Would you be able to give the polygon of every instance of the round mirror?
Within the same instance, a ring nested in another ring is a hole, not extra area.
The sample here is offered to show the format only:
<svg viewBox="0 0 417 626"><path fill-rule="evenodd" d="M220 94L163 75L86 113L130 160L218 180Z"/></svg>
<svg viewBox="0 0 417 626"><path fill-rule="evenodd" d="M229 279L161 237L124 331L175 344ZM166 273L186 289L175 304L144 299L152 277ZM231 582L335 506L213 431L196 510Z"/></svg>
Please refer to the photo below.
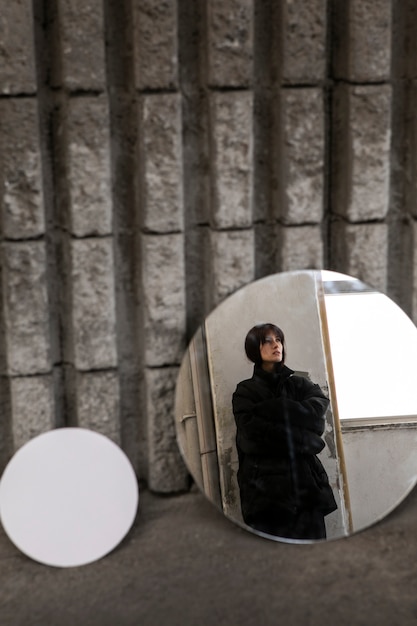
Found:
<svg viewBox="0 0 417 626"><path fill-rule="evenodd" d="M336 272L307 270L273 275L252 283L231 296L208 316L191 341L181 364L176 391L176 424L178 444L192 476L205 495L230 519L251 531L272 539L297 543L344 537L371 525L393 510L414 486L417 473L417 394L415 388L415 355L417 351L417 329L401 309L389 298L354 278Z"/></svg>
<svg viewBox="0 0 417 626"><path fill-rule="evenodd" d="M130 529L136 514L139 495L135 473L128 459L122 450L104 435L82 428L60 428L35 437L19 449L7 465L0 482L0 517L5 531L10 539L24 554L43 564L60 567L67 567L83 565L99 559L114 549Z"/></svg>

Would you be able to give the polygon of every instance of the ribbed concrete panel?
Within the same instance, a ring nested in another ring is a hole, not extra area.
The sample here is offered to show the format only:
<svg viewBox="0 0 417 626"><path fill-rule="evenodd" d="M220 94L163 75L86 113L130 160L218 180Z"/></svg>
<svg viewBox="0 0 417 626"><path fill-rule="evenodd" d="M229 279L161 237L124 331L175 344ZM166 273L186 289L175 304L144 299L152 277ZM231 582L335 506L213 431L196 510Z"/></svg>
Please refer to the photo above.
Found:
<svg viewBox="0 0 417 626"><path fill-rule="evenodd" d="M278 261L277 265L281 271L294 271L301 268L310 269L320 269L324 267L324 249L323 234L321 226L313 225L304 225L306 226L281 227L278 232L277 243L277 255Z"/></svg>
<svg viewBox="0 0 417 626"><path fill-rule="evenodd" d="M382 292L386 292L388 271L387 255L388 247L388 228L386 224L379 224L367 223L354 225L336 221L332 230L332 243L334 264L332 268L356 277L373 287Z"/></svg>
<svg viewBox="0 0 417 626"><path fill-rule="evenodd" d="M162 233L182 230L184 221L183 208L181 103L178 94L155 94L144 96L140 101L139 127L140 145L138 157L141 175L138 180L138 194L141 207L142 225L145 230Z"/></svg>
<svg viewBox="0 0 417 626"><path fill-rule="evenodd" d="M390 79L391 63L392 21L392 0L338 0L334 5L334 24L335 34L334 69L336 77L356 82L377 82Z"/></svg>
<svg viewBox="0 0 417 626"><path fill-rule="evenodd" d="M325 128L323 94L320 89L302 89L286 89L281 91L279 117L281 129L277 136L277 151L279 160L275 177L278 193L275 197L276 213L285 224L319 223L323 217L324 205L324 160Z"/></svg>
<svg viewBox="0 0 417 626"><path fill-rule="evenodd" d="M101 371L99 372L78 372L76 375L76 413L78 426L99 432L112 440L120 446L119 395L119 385L117 371Z"/></svg>
<svg viewBox="0 0 417 626"><path fill-rule="evenodd" d="M142 259L142 275L141 279L142 289L144 358L146 365L156 367L180 362L185 345L184 339L186 314L184 276L184 239L182 234L170 234L168 235L143 235L141 239Z"/></svg>
<svg viewBox="0 0 417 626"><path fill-rule="evenodd" d="M211 135L210 139L212 171L212 192L211 196L212 206L212 215L211 222L215 228L249 227L252 223L253 163L253 131L252 127L253 113L252 93L244 91L234 91L230 92L215 92L211 94L210 103L210 121Z"/></svg>
<svg viewBox="0 0 417 626"><path fill-rule="evenodd" d="M253 35L254 0L230 0L226 3L222 0L212 0L206 3L206 32L207 76L209 85L213 87L245 87L250 85L252 81Z"/></svg>
<svg viewBox="0 0 417 626"><path fill-rule="evenodd" d="M391 126L391 87L387 85L367 85L365 86L342 86L337 89L335 95L335 109L333 179L333 210L353 222L385 218L389 209Z"/></svg>
<svg viewBox="0 0 417 626"><path fill-rule="evenodd" d="M51 374L44 376L16 377L11 379L11 405L13 417L13 425L12 429L14 450L16 450L36 436L48 431L55 426L55 410L53 392L53 383Z"/></svg>
<svg viewBox="0 0 417 626"><path fill-rule="evenodd" d="M26 242L3 243L1 250L2 282L6 347L6 369L8 375L30 375L50 372L51 368L50 356L49 311L47 288L45 243L41 241L28 241Z"/></svg>
<svg viewBox="0 0 417 626"><path fill-rule="evenodd" d="M293 84L310 84L324 79L326 74L327 20L328 10L326 0L311 0L307 3L303 0L285 0L281 4L281 21L280 30L276 33L281 35L282 77L284 81Z"/></svg>
<svg viewBox="0 0 417 626"><path fill-rule="evenodd" d="M34 51L34 29L32 5L31 0L22 0L18 3L6 1L2 1L0 15L0 93L5 95L16 94L34 94L37 90Z"/></svg>
<svg viewBox="0 0 417 626"><path fill-rule="evenodd" d="M171 89L177 87L178 77L178 46L177 23L177 0L165 0L161 2L154 2L154 0L132 0L132 8L134 28L133 33L134 47L135 86L140 90Z"/></svg>
<svg viewBox="0 0 417 626"><path fill-rule="evenodd" d="M40 146L37 99L29 98L10 98L0 100L0 184L1 222L0 226L3 236L9 239L20 239L37 237L43 234L45 230L44 203L42 171L42 158Z"/></svg>
<svg viewBox="0 0 417 626"><path fill-rule="evenodd" d="M170 493L186 489L188 482L188 473L182 461L176 441L173 407L174 403L175 388L178 371L177 367L145 369L146 395L146 405L148 425L148 441L149 467L147 479L151 490L163 493Z"/></svg>
<svg viewBox="0 0 417 626"><path fill-rule="evenodd" d="M81 237L112 234L112 204L111 187L109 113L107 101L102 97L83 97L69 99L66 113L65 124L67 135L67 160L69 203L69 229L75 236Z"/></svg>
<svg viewBox="0 0 417 626"><path fill-rule="evenodd" d="M112 238L87 238L71 241L71 290L72 310L71 314L73 363L78 370L84 371L115 367L117 363L115 328L115 303Z"/></svg>
<svg viewBox="0 0 417 626"><path fill-rule="evenodd" d="M254 235L253 230L239 230L235 231L211 231L207 246L207 254L210 270L210 280L207 298L209 309L213 308L228 296L241 287L253 280L255 276L254 243Z"/></svg>
<svg viewBox="0 0 417 626"><path fill-rule="evenodd" d="M54 33L56 38L55 45L59 48L55 51L59 56L59 60L54 77L55 84L63 85L70 90L104 90L106 81L104 21L103 4L94 0L57 0L55 18L57 23L53 25L55 29Z"/></svg>
<svg viewBox="0 0 417 626"><path fill-rule="evenodd" d="M164 494L187 487L186 473L176 448L172 422L175 376L188 340L214 306L254 279L281 271L324 267L351 274L392 295L416 319L415 221L417 216L416 46L414 2L383 0L281 0L173 0L35 1L3 2L0 18L0 245L1 257L0 332L0 401L3 413L0 448L0 467L4 466L13 445L46 428L77 423L103 432L123 446L143 480Z"/></svg>

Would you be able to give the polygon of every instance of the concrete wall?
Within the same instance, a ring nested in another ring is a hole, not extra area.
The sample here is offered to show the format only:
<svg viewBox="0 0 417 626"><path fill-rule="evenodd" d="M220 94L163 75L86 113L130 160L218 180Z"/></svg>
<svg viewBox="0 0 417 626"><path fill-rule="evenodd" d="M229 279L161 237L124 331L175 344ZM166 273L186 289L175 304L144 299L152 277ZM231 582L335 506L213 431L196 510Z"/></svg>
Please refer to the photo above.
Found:
<svg viewBox="0 0 417 626"><path fill-rule="evenodd" d="M417 54L414 29L415 7L411 0L311 0L308 5L300 0L102 0L1 0L0 5L0 372L0 459L2 467L15 449L35 435L56 426L77 424L97 429L122 444L142 480L158 493L184 490L189 482L175 442L173 403L176 375L187 341L214 306L249 281L279 271L322 267L352 274L392 296L417 320L417 260L414 243L417 234L416 101Z"/></svg>

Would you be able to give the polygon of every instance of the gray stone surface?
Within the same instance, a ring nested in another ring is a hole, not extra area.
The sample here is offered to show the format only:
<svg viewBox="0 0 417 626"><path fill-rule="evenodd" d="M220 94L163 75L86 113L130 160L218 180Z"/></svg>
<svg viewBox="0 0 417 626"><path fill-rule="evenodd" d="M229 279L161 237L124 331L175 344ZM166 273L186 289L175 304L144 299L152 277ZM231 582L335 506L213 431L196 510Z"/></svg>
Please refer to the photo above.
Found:
<svg viewBox="0 0 417 626"><path fill-rule="evenodd" d="M276 141L282 141L282 145L277 148L280 153L280 166L276 174L277 178L278 193L276 199L280 216L284 223L289 224L316 223L321 220L323 213L324 173L324 111L322 90L317 89L300 88L302 89L286 89L281 91L281 110L280 117L282 128Z"/></svg>
<svg viewBox="0 0 417 626"><path fill-rule="evenodd" d="M253 130L252 126L253 98L252 93L248 91L234 91L232 92L215 92L211 94L210 103L210 125L211 129L210 148L210 160L212 165L211 202L212 200L211 219L213 226L217 228L246 227L251 225L252 221L253 157Z"/></svg>
<svg viewBox="0 0 417 626"><path fill-rule="evenodd" d="M107 100L102 97L74 97L69 100L65 121L68 142L67 147L67 181L69 196L69 209L70 229L73 234L79 237L110 234L112 230L112 190L110 166L110 147L109 116Z"/></svg>
<svg viewBox="0 0 417 626"><path fill-rule="evenodd" d="M39 126L37 100L33 98L11 98L0 100L0 148L1 230L4 237L11 239L16 239L36 237L44 233L45 228L43 183L42 178L42 165L39 138Z"/></svg>
<svg viewBox="0 0 417 626"><path fill-rule="evenodd" d="M281 227L278 232L278 238L277 253L278 261L277 265L281 271L292 271L302 269L322 269L324 265L323 261L324 257L322 230L321 225L306 225L308 226L285 227Z"/></svg>
<svg viewBox="0 0 417 626"><path fill-rule="evenodd" d="M382 219L386 216L389 205L391 118L391 87L388 85L368 86L344 86L337 89L335 102L336 122L334 133L335 158L333 168L333 201L334 211L345 216L351 221Z"/></svg>
<svg viewBox="0 0 417 626"><path fill-rule="evenodd" d="M0 94L34 94L36 90L35 60L32 1L28 0L21 0L17 3L6 1L2 2L0 14Z"/></svg>
<svg viewBox="0 0 417 626"><path fill-rule="evenodd" d="M285 0L282 4L282 71L282 77L284 81L293 84L298 83L303 84L316 82L324 80L326 70L327 6L326 0L311 0L307 3L302 0Z"/></svg>
<svg viewBox="0 0 417 626"><path fill-rule="evenodd" d="M120 394L118 377L116 371L104 371L96 372L76 372L76 413L78 426L96 431L106 436L120 446L120 441L119 398Z"/></svg>
<svg viewBox="0 0 417 626"><path fill-rule="evenodd" d="M182 231L184 222L183 209L181 100L177 94L153 94L142 97L140 109L140 141L139 166L141 174L138 184L138 193L141 210L141 220L143 228L148 231L157 232Z"/></svg>
<svg viewBox="0 0 417 626"><path fill-rule="evenodd" d="M143 235L141 239L142 255L141 277L144 318L144 357L146 365L153 366L171 365L180 362L185 345L185 332L186 312L184 274L184 239L182 234L169 234L167 235Z"/></svg>
<svg viewBox="0 0 417 626"><path fill-rule="evenodd" d="M386 292L387 280L387 269L388 230L386 224L349 224L342 222L336 222L332 228L333 264L332 268L355 277L384 293Z"/></svg>
<svg viewBox="0 0 417 626"><path fill-rule="evenodd" d="M11 378L11 405L13 417L12 430L14 449L16 450L33 438L55 427L55 409L53 393L53 383L51 374L41 376L17 377Z"/></svg>
<svg viewBox="0 0 417 626"><path fill-rule="evenodd" d="M0 574L2 626L82 625L87 626L162 626L236 626L275 626L284 622L287 626L415 626L417 601L413 583L416 574L415 555L417 548L415 521L417 517L417 493L415 489L404 503L383 521L371 528L349 538L332 542L301 545L278 543L257 537L229 522L199 494L188 494L174 498L158 497L145 491L140 492L139 514L129 534L119 547L103 559L82 567L60 569L40 565L18 552L0 528Z"/></svg>
<svg viewBox="0 0 417 626"><path fill-rule="evenodd" d="M72 312L71 317L73 344L73 364L79 370L85 370L115 367L117 362L115 332L115 304L112 237L104 238L89 238L71 241L71 262L72 266L71 279Z"/></svg>
<svg viewBox="0 0 417 626"><path fill-rule="evenodd" d="M209 311L216 306L229 295L255 278L254 233L252 229L247 230L229 231L210 231L207 253L210 265L210 281L207 285L208 289L207 298Z"/></svg>
<svg viewBox="0 0 417 626"><path fill-rule="evenodd" d="M30 241L28 242L3 243L1 250L2 280L6 346L7 374L12 375L29 375L49 372L51 368L50 357L49 314L46 275L46 255L44 241Z"/></svg>
<svg viewBox="0 0 417 626"><path fill-rule="evenodd" d="M213 87L246 87L252 83L253 59L253 18L254 4L253 0L230 0L226 3L222 0L212 0L206 5L207 15L207 30L206 39L208 63L207 81Z"/></svg>
<svg viewBox="0 0 417 626"><path fill-rule="evenodd" d="M148 444L149 467L147 481L149 488L160 493L171 493L186 490L189 484L188 472L183 464L176 441L176 435L174 419L172 408L174 404L175 389L178 372L178 367L166 367L162 368L146 368L145 373L146 399L146 407L148 430Z"/></svg>
<svg viewBox="0 0 417 626"><path fill-rule="evenodd" d="M58 0L57 4L58 34L57 42L59 49L61 75L54 74L55 83L62 84L70 90L103 90L106 81L105 70L105 49L103 5L93 0Z"/></svg>
<svg viewBox="0 0 417 626"><path fill-rule="evenodd" d="M164 0L156 3L152 0L134 0L132 7L134 19L134 39L135 85L139 90L156 89L172 89L177 86L178 76L177 0Z"/></svg>
<svg viewBox="0 0 417 626"><path fill-rule="evenodd" d="M334 25L336 30L335 35L334 70L337 78L342 78L358 82L377 82L389 79L391 70L391 50L392 38L391 34L392 18L392 0L347 0L344 2L340 1L335 3Z"/></svg>

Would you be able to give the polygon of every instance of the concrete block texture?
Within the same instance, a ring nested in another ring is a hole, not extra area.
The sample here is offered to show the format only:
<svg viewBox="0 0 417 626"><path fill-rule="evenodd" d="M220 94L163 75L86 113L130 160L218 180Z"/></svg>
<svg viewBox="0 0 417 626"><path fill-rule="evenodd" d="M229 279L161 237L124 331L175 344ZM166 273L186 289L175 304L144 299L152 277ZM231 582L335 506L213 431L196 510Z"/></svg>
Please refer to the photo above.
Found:
<svg viewBox="0 0 417 626"><path fill-rule="evenodd" d="M105 41L103 3L92 0L57 0L55 11L56 29L57 33L56 42L59 59L56 63L53 79L56 85L62 85L71 90L80 90L84 91L97 90L103 90L106 84Z"/></svg>
<svg viewBox="0 0 417 626"><path fill-rule="evenodd" d="M117 363L116 340L115 299L115 292L113 266L113 242L111 237L74 240L70 241L71 259L71 295L72 307L71 314L72 354L70 358L77 369L83 371L116 367Z"/></svg>
<svg viewBox="0 0 417 626"><path fill-rule="evenodd" d="M322 269L324 266L324 252L323 231L321 225L307 225L305 226L279 227L277 235L277 266L282 271L293 271L300 268L311 269Z"/></svg>
<svg viewBox="0 0 417 626"><path fill-rule="evenodd" d="M6 352L6 374L25 376L50 372L51 368L50 357L50 338L49 329L50 315L47 289L46 266L46 253L44 241L28 241L26 242L3 242L1 249L1 265L3 301L3 311Z"/></svg>
<svg viewBox="0 0 417 626"><path fill-rule="evenodd" d="M334 143L333 178L333 190L332 199L334 212L342 215L352 222L385 218L389 209L389 194L391 163L391 113L392 91L389 85L344 86L336 87L334 100L335 122L333 130Z"/></svg>
<svg viewBox="0 0 417 626"><path fill-rule="evenodd" d="M17 377L11 378L11 405L13 418L12 427L13 445L15 451L23 445L35 437L52 429L55 425L55 417L52 375L42 375L44 376Z"/></svg>
<svg viewBox="0 0 417 626"><path fill-rule="evenodd" d="M167 493L185 490L189 485L188 473L182 461L176 441L176 436L173 410L178 367L169 367L165 368L146 368L145 373L146 397L146 410L148 422L148 445L149 467L147 481L150 489L162 493Z"/></svg>
<svg viewBox="0 0 417 626"><path fill-rule="evenodd" d="M35 55L33 13L31 0L22 0L18 3L5 1L1 2L0 21L0 94L35 94L36 87Z"/></svg>
<svg viewBox="0 0 417 626"><path fill-rule="evenodd" d="M9 454L13 437L18 442L50 427L79 424L107 434L127 451L143 481L164 494L187 487L186 471L177 451L173 426L173 400L176 372L190 338L213 308L252 280L278 272L321 267L354 275L391 296L416 320L415 242L417 141L415 115L416 44L413 0L372 0L160 0L57 0L51 1L3 0L0 15L0 398L5 418L0 430L0 465Z"/></svg>
<svg viewBox="0 0 417 626"><path fill-rule="evenodd" d="M116 371L104 371L94 372L75 372L75 379L76 398L75 402L76 420L78 426L98 432L109 438L120 446L120 431L119 408L120 401L119 384L118 376Z"/></svg>
<svg viewBox="0 0 417 626"><path fill-rule="evenodd" d="M246 87L251 84L253 76L253 56L254 0L229 0L225 2L221 0L210 0L206 5L206 34L207 76L208 84L213 87Z"/></svg>
<svg viewBox="0 0 417 626"><path fill-rule="evenodd" d="M165 0L157 2L153 0L133 0L132 6L134 29L134 63L135 85L139 90L170 89L176 89L178 81L178 47L177 24L177 0Z"/></svg>
<svg viewBox="0 0 417 626"><path fill-rule="evenodd" d="M321 89L300 88L298 89L282 89L280 97L280 109L277 113L279 128L277 134L277 169L275 176L277 191L275 197L276 211L279 218L286 224L318 223L322 219L324 207L324 158L325 128L323 95Z"/></svg>
<svg viewBox="0 0 417 626"><path fill-rule="evenodd" d="M233 91L231 92L215 92L211 94L210 103L210 126L211 130L210 147L210 160L212 164L211 217L212 225L216 228L247 227L252 224L253 156L253 131L252 127L253 113L253 104L252 93L247 91Z"/></svg>
<svg viewBox="0 0 417 626"><path fill-rule="evenodd" d="M225 231L210 231L206 251L210 263L209 270L210 280L207 284L208 288L207 299L207 307L210 311L229 295L255 278L254 233L252 229L247 230Z"/></svg>
<svg viewBox="0 0 417 626"><path fill-rule="evenodd" d="M391 57L393 4L391 0L337 0L334 4L333 14L334 32L334 52L333 63L335 77L357 82L377 82L390 79L391 70Z"/></svg>
<svg viewBox="0 0 417 626"><path fill-rule="evenodd" d="M3 237L10 239L21 239L37 237L43 234L45 230L43 183L42 176L42 158L40 146L38 110L37 101L32 98L9 98L0 100L0 165L1 223L0 227Z"/></svg>
<svg viewBox="0 0 417 626"><path fill-rule="evenodd" d="M95 235L109 235L112 231L112 190L110 164L110 147L109 116L107 100L101 95L100 97L76 97L69 100L64 119L61 123L65 124L67 136L67 186L69 194L69 221L68 228L76 237L83 237Z"/></svg>
<svg viewBox="0 0 417 626"><path fill-rule="evenodd" d="M386 294L388 270L387 264L388 240L388 229L386 224L367 223L363 224L350 224L340 221L333 224L331 237L332 247L333 269L358 278L364 282L382 292Z"/></svg>
<svg viewBox="0 0 417 626"><path fill-rule="evenodd" d="M327 39L327 0L311 0L307 3L303 0L284 0L281 4L280 24L275 24L276 34L282 42L280 45L282 78L285 83L296 84L309 84L321 81L325 78L327 59L326 55Z"/></svg>
<svg viewBox="0 0 417 626"><path fill-rule="evenodd" d="M182 231L184 219L183 212L182 150L181 100L177 94L153 94L145 96L141 99L139 118L139 129L140 141L138 158L140 170L140 175L137 182L139 201L141 205L141 220L142 226L146 231L159 232Z"/></svg>
<svg viewBox="0 0 417 626"><path fill-rule="evenodd" d="M185 291L184 238L182 234L175 233L166 235L141 235L141 282L142 290L144 358L146 365L153 367L176 364L180 362L185 345L186 313Z"/></svg>

